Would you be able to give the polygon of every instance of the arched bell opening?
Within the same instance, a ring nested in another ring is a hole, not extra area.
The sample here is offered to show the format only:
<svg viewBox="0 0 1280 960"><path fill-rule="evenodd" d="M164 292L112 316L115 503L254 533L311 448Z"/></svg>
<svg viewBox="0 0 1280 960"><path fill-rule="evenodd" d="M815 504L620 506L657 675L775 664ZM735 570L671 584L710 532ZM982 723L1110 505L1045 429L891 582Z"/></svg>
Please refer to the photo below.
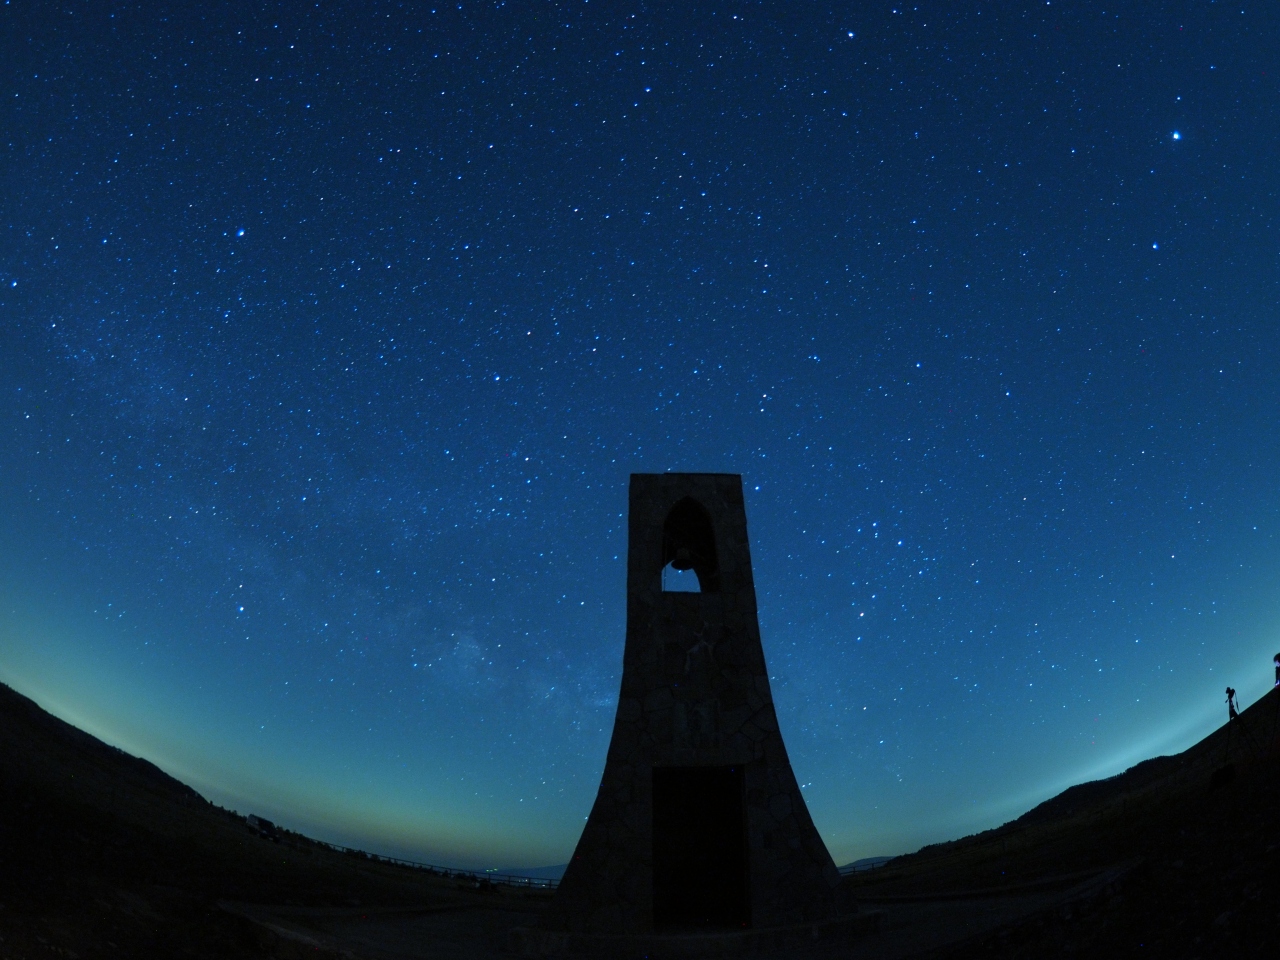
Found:
<svg viewBox="0 0 1280 960"><path fill-rule="evenodd" d="M709 513L700 503L687 497L674 504L663 525L662 586L663 592L718 592L720 588L718 560L714 530ZM690 570L696 579L697 588L692 588L688 575Z"/></svg>

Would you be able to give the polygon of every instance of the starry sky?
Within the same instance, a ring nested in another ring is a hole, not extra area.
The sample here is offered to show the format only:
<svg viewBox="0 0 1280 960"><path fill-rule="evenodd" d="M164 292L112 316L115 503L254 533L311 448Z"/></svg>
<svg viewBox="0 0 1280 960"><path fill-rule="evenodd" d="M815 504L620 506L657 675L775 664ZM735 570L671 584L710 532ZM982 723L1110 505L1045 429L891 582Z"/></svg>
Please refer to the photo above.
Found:
<svg viewBox="0 0 1280 960"><path fill-rule="evenodd" d="M565 862L592 804L612 726L624 638L627 479L632 471L740 472L746 492L762 634L782 731L816 823L837 861L905 851L1001 823L1067 786L1188 745L1224 720L1227 682L1249 703L1267 690L1280 633L1280 338L1277 333L1280 11L1258 2L817 3L206 3L13 2L0 8L0 679L105 740L151 759L219 803L336 841L439 863L499 867Z"/></svg>

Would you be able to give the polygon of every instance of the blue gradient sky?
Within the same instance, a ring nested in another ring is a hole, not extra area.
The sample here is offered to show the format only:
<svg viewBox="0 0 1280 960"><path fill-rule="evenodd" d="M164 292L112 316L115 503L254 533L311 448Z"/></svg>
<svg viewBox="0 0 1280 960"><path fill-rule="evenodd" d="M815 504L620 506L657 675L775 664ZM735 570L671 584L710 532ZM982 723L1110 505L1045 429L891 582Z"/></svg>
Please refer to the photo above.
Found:
<svg viewBox="0 0 1280 960"><path fill-rule="evenodd" d="M1218 4L860 5L853 14L808 4L657 7L625 4L224 6L2 7L5 149L0 200L0 679L90 732L156 762L218 802L337 841L459 866L564 862L594 798L612 723L624 635L625 506L629 472L703 469L744 475L763 638L783 733L815 820L838 862L909 849L1000 823L1065 787L1189 745L1220 722L1228 682L1250 702L1266 690L1280 633L1277 243L1276 14Z"/></svg>

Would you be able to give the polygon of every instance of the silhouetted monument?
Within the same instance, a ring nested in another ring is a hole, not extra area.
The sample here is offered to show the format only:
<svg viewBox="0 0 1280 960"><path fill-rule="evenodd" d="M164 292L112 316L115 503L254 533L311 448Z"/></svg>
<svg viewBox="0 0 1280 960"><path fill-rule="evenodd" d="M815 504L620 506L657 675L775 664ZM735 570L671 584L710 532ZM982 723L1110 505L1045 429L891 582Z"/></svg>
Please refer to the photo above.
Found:
<svg viewBox="0 0 1280 960"><path fill-rule="evenodd" d="M741 481L736 474L632 474L630 496L626 637L621 688L613 733L597 798L571 861L543 923L544 928L606 934L769 927L829 919L838 914L838 872L808 813L779 733L760 639ZM697 590L672 585L682 571L693 571Z"/></svg>

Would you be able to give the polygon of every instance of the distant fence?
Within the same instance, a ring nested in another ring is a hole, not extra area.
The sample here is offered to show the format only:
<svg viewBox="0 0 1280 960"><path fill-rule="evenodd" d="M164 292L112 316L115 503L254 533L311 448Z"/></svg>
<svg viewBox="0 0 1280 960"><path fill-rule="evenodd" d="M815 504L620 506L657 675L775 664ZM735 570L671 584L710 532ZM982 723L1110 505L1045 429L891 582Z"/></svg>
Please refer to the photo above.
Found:
<svg viewBox="0 0 1280 960"><path fill-rule="evenodd" d="M318 845L345 854L373 862L393 864L419 870L431 875L471 882L481 888L492 884L547 890L553 890L559 886L559 880L526 877L487 871L473 871L369 853L365 851L319 840L311 840Z"/></svg>
<svg viewBox="0 0 1280 960"><path fill-rule="evenodd" d="M838 868L838 871L841 876L849 876L855 873L859 873L882 868L895 858L891 857L884 857L882 858L874 858L866 861L851 863Z"/></svg>

